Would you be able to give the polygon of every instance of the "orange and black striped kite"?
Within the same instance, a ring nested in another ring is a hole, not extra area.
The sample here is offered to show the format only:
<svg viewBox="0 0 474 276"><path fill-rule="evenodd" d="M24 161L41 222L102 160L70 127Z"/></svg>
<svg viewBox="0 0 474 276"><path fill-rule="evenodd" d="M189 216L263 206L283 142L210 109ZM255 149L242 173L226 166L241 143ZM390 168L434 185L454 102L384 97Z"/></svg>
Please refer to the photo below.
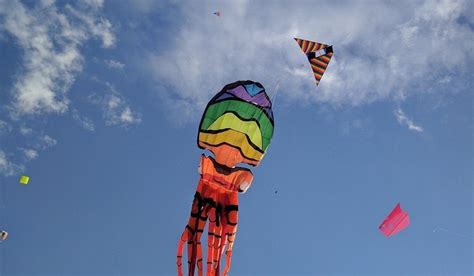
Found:
<svg viewBox="0 0 474 276"><path fill-rule="evenodd" d="M316 82L316 85L318 85L322 77L325 72L333 54L333 50L332 45L328 45L320 43L307 40L300 39L298 38L294 38L302 50L306 55L311 65Z"/></svg>

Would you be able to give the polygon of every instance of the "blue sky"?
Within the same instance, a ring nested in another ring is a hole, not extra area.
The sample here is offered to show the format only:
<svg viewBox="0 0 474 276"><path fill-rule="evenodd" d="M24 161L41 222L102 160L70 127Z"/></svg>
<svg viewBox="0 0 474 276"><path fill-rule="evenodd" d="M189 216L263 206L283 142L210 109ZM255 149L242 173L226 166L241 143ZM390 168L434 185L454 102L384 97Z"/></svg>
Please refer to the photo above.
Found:
<svg viewBox="0 0 474 276"><path fill-rule="evenodd" d="M186 223L198 179L197 168L201 152L196 145L197 126L207 101L227 83L248 79L261 82L269 94L274 97L275 135L261 166L254 168L254 183L248 192L240 197L240 219L230 275L473 275L473 71L474 7L470 1L407 1L403 3L381 3L361 1L278 1L245 1L192 3L180 1L36 1L0 0L0 211L0 228L9 231L9 240L0 243L0 275L175 275L176 244ZM319 87L315 87L310 69L293 36L333 44L335 54ZM411 226L387 240L376 228L398 201L411 216ZM31 176L28 186L17 184L22 173ZM213 15L219 9L221 17Z"/></svg>

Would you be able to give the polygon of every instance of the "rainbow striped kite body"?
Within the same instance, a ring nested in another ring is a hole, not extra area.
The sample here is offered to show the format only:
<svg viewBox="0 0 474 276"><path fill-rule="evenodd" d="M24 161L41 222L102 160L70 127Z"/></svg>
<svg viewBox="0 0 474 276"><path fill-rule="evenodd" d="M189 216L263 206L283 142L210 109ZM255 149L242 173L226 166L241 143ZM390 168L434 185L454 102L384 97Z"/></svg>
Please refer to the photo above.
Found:
<svg viewBox="0 0 474 276"><path fill-rule="evenodd" d="M216 95L211 99L206 108L200 124L198 135L198 146L203 149L208 149L214 154L218 163L229 167L233 167L239 163L246 163L254 166L258 165L264 156L273 135L274 127L274 123L272 109L272 104L263 86L259 83L247 80L248 81L238 81L227 85Z"/></svg>

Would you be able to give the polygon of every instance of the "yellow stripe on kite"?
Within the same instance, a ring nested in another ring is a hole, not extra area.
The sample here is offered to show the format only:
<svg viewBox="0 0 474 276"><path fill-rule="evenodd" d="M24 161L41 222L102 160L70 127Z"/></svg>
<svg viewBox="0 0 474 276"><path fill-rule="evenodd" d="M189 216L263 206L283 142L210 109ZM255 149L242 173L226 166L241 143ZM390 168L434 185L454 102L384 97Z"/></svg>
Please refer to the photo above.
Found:
<svg viewBox="0 0 474 276"><path fill-rule="evenodd" d="M262 135L260 129L258 125L255 121L244 121L232 113L226 113L221 116L209 126L208 130L219 130L229 128L246 134L253 143L261 149L263 148L262 141Z"/></svg>
<svg viewBox="0 0 474 276"><path fill-rule="evenodd" d="M226 143L241 149L242 153L243 153L244 157L249 158L256 160L260 160L263 158L263 154L255 149L248 143L247 139L244 134L234 130L230 129L230 130L215 134L199 132L199 141L212 145L218 145L225 142Z"/></svg>

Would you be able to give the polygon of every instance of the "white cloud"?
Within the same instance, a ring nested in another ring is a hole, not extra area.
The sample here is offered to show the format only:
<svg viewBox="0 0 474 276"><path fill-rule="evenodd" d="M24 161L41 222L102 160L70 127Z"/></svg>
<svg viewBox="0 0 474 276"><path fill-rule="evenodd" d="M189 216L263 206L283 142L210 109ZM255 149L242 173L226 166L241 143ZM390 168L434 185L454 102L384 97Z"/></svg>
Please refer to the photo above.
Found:
<svg viewBox="0 0 474 276"><path fill-rule="evenodd" d="M118 61L114 60L104 60L104 62L109 68L116 69L123 69L125 66L126 65Z"/></svg>
<svg viewBox="0 0 474 276"><path fill-rule="evenodd" d="M80 115L78 110L76 109L74 109L72 113L73 119L77 121L83 128L89 131L94 131L95 129L94 122L93 124L92 120L86 117Z"/></svg>
<svg viewBox="0 0 474 276"><path fill-rule="evenodd" d="M31 135L33 133L33 129L29 128L25 126L21 126L19 130L21 134L25 136L27 135Z"/></svg>
<svg viewBox="0 0 474 276"><path fill-rule="evenodd" d="M97 9L91 9L84 5L77 5L77 7L66 5L62 13L55 5L54 1L45 1L38 3L35 8L28 8L17 0L10 1L0 1L0 15L3 19L1 28L13 36L23 52L22 68L13 87L12 93L14 97L13 108L15 114L36 114L46 112L62 113L66 111L70 102L66 93L74 82L76 76L82 69L83 57L80 52L82 45L91 38L96 37L101 38L103 47L113 47L115 40L110 22L101 17Z"/></svg>
<svg viewBox="0 0 474 276"><path fill-rule="evenodd" d="M0 120L0 135L3 134L9 133L11 130L11 125L6 122L2 120Z"/></svg>
<svg viewBox="0 0 474 276"><path fill-rule="evenodd" d="M417 94L430 92L433 86L444 85L440 80L447 74L461 75L468 72L467 66L473 61L472 43L474 36L473 30L459 22L459 18L468 14L467 1L388 2L330 2L314 4L314 8L289 2L233 2L222 3L223 16L218 18L212 15L213 5L189 3L183 7L179 29L168 43L170 48L145 56L150 67L158 90L164 102L168 104L170 117L193 119L200 112L211 95L216 93L227 83L240 79L251 79L261 82L271 95L279 84L279 99L302 102L321 102L336 105L362 105L382 100L393 100L398 102ZM334 45L335 54L319 87L315 86L309 65L292 37L300 37Z"/></svg>
<svg viewBox="0 0 474 276"><path fill-rule="evenodd" d="M25 169L22 165L18 165L10 161L4 151L0 149L0 174L2 174L5 176L11 176L17 174Z"/></svg>
<svg viewBox="0 0 474 276"><path fill-rule="evenodd" d="M124 123L129 124L135 123L141 120L135 116L137 115L134 115L129 107L128 106L121 112L120 117L120 121Z"/></svg>
<svg viewBox="0 0 474 276"><path fill-rule="evenodd" d="M97 105L101 107L106 125L115 125L126 126L141 123L141 114L138 112L132 110L129 105L123 97L119 94L114 85L106 81L102 81L94 77L94 80L104 85L108 88L109 92L102 96L101 95L93 94L88 97L89 101L93 104Z"/></svg>
<svg viewBox="0 0 474 276"><path fill-rule="evenodd" d="M96 37L100 37L102 41L102 46L105 48L110 48L115 46L116 38L112 31L112 27L111 23L107 20L103 18L97 17L97 14L86 13L77 9L73 8L74 7L68 5L66 8L71 14L78 18L84 23L86 28L92 35Z"/></svg>
<svg viewBox="0 0 474 276"><path fill-rule="evenodd" d="M33 129L23 126L19 128L19 132L23 135L28 135L28 141L26 147L17 147L18 151L16 154L12 154L11 149L9 154L0 149L0 174L6 176L10 176L18 174L23 171L24 171L26 162L29 162L38 158L41 151L44 151L56 145L58 141L48 135L39 133ZM17 155L16 159L13 158Z"/></svg>
<svg viewBox="0 0 474 276"><path fill-rule="evenodd" d="M412 120L407 117L403 111L399 107L394 113L397 119L397 120L400 124L401 125L408 127L408 129L409 129L416 132L422 132L425 130L420 126L416 125Z"/></svg>
<svg viewBox="0 0 474 276"><path fill-rule="evenodd" d="M37 147L38 148L42 150L44 150L53 146L57 144L57 140L54 139L48 135L44 135L40 137L39 140Z"/></svg>
<svg viewBox="0 0 474 276"><path fill-rule="evenodd" d="M103 97L103 106L104 116L107 125L126 125L137 124L141 122L141 115L136 112L132 112L130 108L123 98L120 98L118 95L110 94Z"/></svg>
<svg viewBox="0 0 474 276"><path fill-rule="evenodd" d="M98 9L103 7L104 1L105 0L83 0L83 2L84 2L88 5L94 8Z"/></svg>
<svg viewBox="0 0 474 276"><path fill-rule="evenodd" d="M29 161L36 159L38 156L38 152L36 150L32 149L22 149L23 152L28 162Z"/></svg>

